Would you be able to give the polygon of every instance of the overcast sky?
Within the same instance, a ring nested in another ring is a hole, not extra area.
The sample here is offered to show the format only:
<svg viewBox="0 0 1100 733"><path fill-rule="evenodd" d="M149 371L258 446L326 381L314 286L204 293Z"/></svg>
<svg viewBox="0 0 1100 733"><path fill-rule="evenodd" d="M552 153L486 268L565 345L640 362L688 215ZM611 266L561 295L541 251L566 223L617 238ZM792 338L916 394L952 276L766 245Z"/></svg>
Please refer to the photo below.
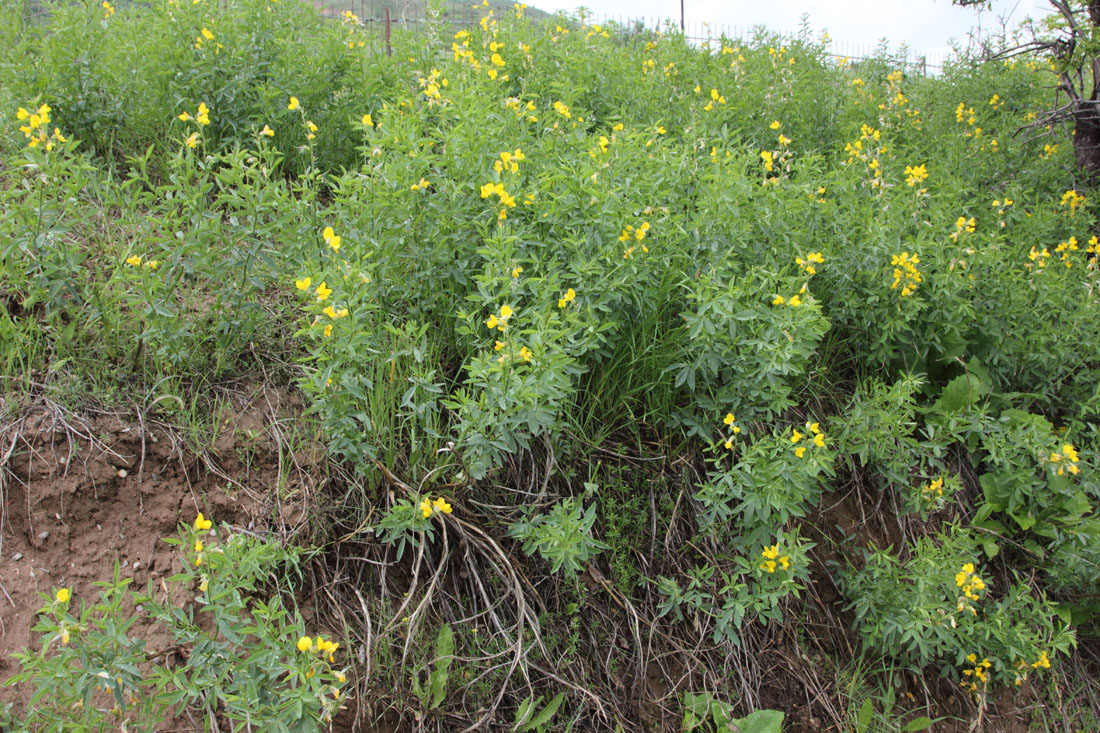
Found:
<svg viewBox="0 0 1100 733"><path fill-rule="evenodd" d="M956 7L946 0L683 0L688 25L708 22L714 25L747 29L759 24L780 32L792 32L798 29L803 15L808 15L811 26L816 31L826 29L838 43L838 51L844 54L843 43L872 45L885 36L894 46L906 41L916 52L939 56L950 52L950 39L965 40L969 31L979 23L979 14L973 9ZM680 0L527 0L531 4L544 10L574 10L581 4L595 13L607 16L656 19L671 18L679 22ZM1014 25L1029 15L1038 19L1052 10L1045 0L994 0L992 12L982 12L980 19L982 29L1000 28L998 16L1005 16Z"/></svg>

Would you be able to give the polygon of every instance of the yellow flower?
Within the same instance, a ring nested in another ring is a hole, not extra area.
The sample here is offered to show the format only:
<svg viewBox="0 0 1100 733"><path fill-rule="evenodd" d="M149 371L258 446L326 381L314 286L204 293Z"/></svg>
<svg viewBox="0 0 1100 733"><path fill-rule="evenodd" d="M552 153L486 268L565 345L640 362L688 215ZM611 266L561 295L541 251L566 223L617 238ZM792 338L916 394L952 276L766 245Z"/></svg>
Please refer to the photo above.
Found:
<svg viewBox="0 0 1100 733"><path fill-rule="evenodd" d="M207 592L208 588L208 579L204 576L201 580L199 586L199 590L203 593Z"/></svg>
<svg viewBox="0 0 1100 733"><path fill-rule="evenodd" d="M311 278L307 276L307 277L301 279L295 280L295 285L298 290L303 291L308 290L311 284Z"/></svg>
<svg viewBox="0 0 1100 733"><path fill-rule="evenodd" d="M27 120L29 116L29 112L23 107L19 107L17 110L17 119L21 121L23 120Z"/></svg>
<svg viewBox="0 0 1100 733"><path fill-rule="evenodd" d="M523 271L523 267L517 266L513 268L513 269L511 274L513 278L518 278Z"/></svg>
<svg viewBox="0 0 1100 733"><path fill-rule="evenodd" d="M302 652L308 652L312 649L313 645L313 641L310 637L306 636L301 636L297 643L297 649Z"/></svg>
<svg viewBox="0 0 1100 733"><path fill-rule="evenodd" d="M324 337L330 337L332 333L333 329L333 325L330 323L324 326L323 333Z"/></svg>
<svg viewBox="0 0 1100 733"><path fill-rule="evenodd" d="M524 361L529 362L531 361L533 354L527 346L522 346L520 352L520 356Z"/></svg>
<svg viewBox="0 0 1100 733"><path fill-rule="evenodd" d="M500 351L506 345L503 341L496 340L494 346L494 350L496 351Z"/></svg>
<svg viewBox="0 0 1100 733"><path fill-rule="evenodd" d="M503 305L500 310L500 318L503 320L507 320L513 313L513 309L507 305Z"/></svg>
<svg viewBox="0 0 1100 733"><path fill-rule="evenodd" d="M299 100L295 97L291 95L288 105L287 110L296 110L300 108Z"/></svg>
<svg viewBox="0 0 1100 733"><path fill-rule="evenodd" d="M452 513L452 507L443 497L439 497L432 503L432 507L434 510L444 514L448 514Z"/></svg>
<svg viewBox="0 0 1100 733"><path fill-rule="evenodd" d="M137 255L131 255L125 260L126 264L131 266L136 267L140 266L142 262L142 258Z"/></svg>
<svg viewBox="0 0 1100 733"><path fill-rule="evenodd" d="M213 40L214 36L212 32L204 27L200 30L202 35L206 40Z"/></svg>
<svg viewBox="0 0 1100 733"><path fill-rule="evenodd" d="M491 330L495 329L498 325L498 320L496 315L492 313L486 321L486 326Z"/></svg>
<svg viewBox="0 0 1100 733"><path fill-rule="evenodd" d="M795 449L795 453L798 458L802 458L805 453L805 446L800 446Z"/></svg>
<svg viewBox="0 0 1100 733"><path fill-rule="evenodd" d="M212 521L205 518L203 513L199 512L193 524L194 529L201 531L209 530L212 526Z"/></svg>
<svg viewBox="0 0 1100 733"><path fill-rule="evenodd" d="M790 439L790 443L794 444L798 443L804 436L798 430L794 430Z"/></svg>
<svg viewBox="0 0 1100 733"><path fill-rule="evenodd" d="M199 143L199 136L198 132L193 132L185 139L185 143L189 148L193 149L197 147Z"/></svg>
<svg viewBox="0 0 1100 733"><path fill-rule="evenodd" d="M796 294L789 299L788 304L792 307L799 307L802 303L800 296Z"/></svg>
<svg viewBox="0 0 1100 733"><path fill-rule="evenodd" d="M364 126L371 127L373 128L374 124L371 115L368 113L363 115L361 122Z"/></svg>
<svg viewBox="0 0 1100 733"><path fill-rule="evenodd" d="M433 510L432 503L429 498L425 498L420 502L419 508L422 514L423 518L429 518L431 515Z"/></svg>
<svg viewBox="0 0 1100 733"><path fill-rule="evenodd" d="M315 291L316 296L318 301L324 301L331 295L332 289L327 287L326 282L322 281L318 286Z"/></svg>
<svg viewBox="0 0 1100 733"><path fill-rule="evenodd" d="M823 434L819 433L815 435L813 440L813 444L818 447L825 447L825 438Z"/></svg>
<svg viewBox="0 0 1100 733"><path fill-rule="evenodd" d="M773 121L770 125L770 129L775 130L776 130L780 129L781 125L782 124L778 121Z"/></svg>
<svg viewBox="0 0 1100 733"><path fill-rule="evenodd" d="M201 540L196 540L194 546L194 552L199 553L203 552L203 544Z"/></svg>
<svg viewBox="0 0 1100 733"><path fill-rule="evenodd" d="M723 421L725 425L732 425L735 421L735 416L731 413L727 413Z"/></svg>
<svg viewBox="0 0 1100 733"><path fill-rule="evenodd" d="M274 132L266 123L260 133L263 136L272 137L274 136Z"/></svg>
<svg viewBox="0 0 1100 733"><path fill-rule="evenodd" d="M71 595L68 588L61 588L56 592L55 597L58 603L67 603L70 599Z"/></svg>

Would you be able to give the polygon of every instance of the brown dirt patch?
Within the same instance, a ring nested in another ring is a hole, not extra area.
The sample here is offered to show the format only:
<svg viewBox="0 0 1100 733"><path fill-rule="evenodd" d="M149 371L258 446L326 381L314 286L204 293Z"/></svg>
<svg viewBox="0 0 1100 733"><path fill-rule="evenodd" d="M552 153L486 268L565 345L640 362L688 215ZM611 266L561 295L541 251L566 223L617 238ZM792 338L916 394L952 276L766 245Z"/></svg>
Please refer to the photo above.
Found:
<svg viewBox="0 0 1100 733"><path fill-rule="evenodd" d="M95 582L111 579L117 561L122 576L133 578L132 587L143 590L148 584L167 595L166 578L180 571L178 549L160 540L176 536L179 523L191 523L199 510L215 521L262 532L274 516L284 532L303 519L302 498L313 492L306 471L288 471L279 428L286 416L300 409L300 403L287 392L258 391L252 396L226 400L213 449L203 456L187 450L177 432L161 423L130 420L119 414L99 413L79 419L56 405L40 403L0 431L0 682L19 670L11 655L37 643L32 628L45 596L64 586L71 590L74 608L97 597ZM136 624L130 633L146 639L149 652L163 650L169 643L163 631ZM33 690L26 686L0 688L0 708L8 701L23 706ZM283 497L297 494L293 512L274 498L280 485Z"/></svg>

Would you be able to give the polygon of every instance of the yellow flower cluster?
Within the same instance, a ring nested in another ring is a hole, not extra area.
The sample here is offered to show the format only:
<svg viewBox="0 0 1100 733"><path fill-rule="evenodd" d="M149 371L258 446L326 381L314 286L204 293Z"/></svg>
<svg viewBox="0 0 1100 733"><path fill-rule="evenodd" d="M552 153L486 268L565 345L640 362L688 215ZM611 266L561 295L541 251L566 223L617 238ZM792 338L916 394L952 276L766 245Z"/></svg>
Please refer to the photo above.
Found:
<svg viewBox="0 0 1100 733"><path fill-rule="evenodd" d="M906 166L905 171L907 185L913 187L927 179L928 175L925 163L918 166Z"/></svg>
<svg viewBox="0 0 1100 733"><path fill-rule="evenodd" d="M790 559L788 554L781 555L779 545L773 545L764 549L761 554L764 560L759 567L770 573L775 573L777 566L785 570L790 569Z"/></svg>
<svg viewBox="0 0 1100 733"><path fill-rule="evenodd" d="M159 261L154 259L145 260L139 255L134 254L127 257L125 261L127 265L135 268L143 266L149 269L157 269L159 265Z"/></svg>
<svg viewBox="0 0 1100 733"><path fill-rule="evenodd" d="M980 599L979 593L986 588L986 584L977 574L973 563L965 563L955 578L956 586L960 588L963 594L957 601L957 611L970 610L972 614L976 615L976 610L968 601L976 601Z"/></svg>
<svg viewBox="0 0 1100 733"><path fill-rule="evenodd" d="M533 101L527 101L525 104L521 99L514 97L510 97L505 101L505 106L516 113L517 117L523 117L525 114L527 122L538 122L537 115L532 114L536 109Z"/></svg>
<svg viewBox="0 0 1100 733"><path fill-rule="evenodd" d="M215 41L215 36L208 28L202 27L199 34L196 38L194 46L197 49L202 49L205 44L209 42ZM219 42L215 42L215 53L225 47Z"/></svg>
<svg viewBox="0 0 1100 733"><path fill-rule="evenodd" d="M963 670L963 675L968 679L961 682L961 686L973 693L977 693L979 682L984 687L988 682L988 677L987 670L992 666L987 658L983 658L979 663L975 654L968 654L967 659L968 663L974 666Z"/></svg>
<svg viewBox="0 0 1100 733"><path fill-rule="evenodd" d="M1050 144L1048 143L1044 145L1043 153L1039 154L1041 159L1048 159L1056 153L1058 149L1058 144Z"/></svg>
<svg viewBox="0 0 1100 733"><path fill-rule="evenodd" d="M194 116L185 111L178 115L178 119L185 122L193 121L201 127L210 125L209 109L205 103L200 103ZM187 146L192 149L198 146L200 139L200 135L198 131L194 131L184 141Z"/></svg>
<svg viewBox="0 0 1100 733"><path fill-rule="evenodd" d="M443 497L439 497L433 501L426 497L419 503L419 508L424 518L430 518L433 513L437 513L448 514L452 513L452 507Z"/></svg>
<svg viewBox="0 0 1100 733"><path fill-rule="evenodd" d="M736 56L731 62L730 68L736 68L739 63L745 63L745 58L743 54L741 54L741 46L733 47L723 45L721 52L721 55L725 55Z"/></svg>
<svg viewBox="0 0 1100 733"><path fill-rule="evenodd" d="M967 218L961 215L956 221L955 226L955 230L950 236L951 240L957 242L960 236L964 233L973 233L976 228L976 221L974 217Z"/></svg>
<svg viewBox="0 0 1100 733"><path fill-rule="evenodd" d="M1078 207L1084 203L1086 199L1075 190L1071 189L1066 191L1061 198L1061 205L1069 207L1069 212L1071 216L1075 214Z"/></svg>
<svg viewBox="0 0 1100 733"><path fill-rule="evenodd" d="M906 297L914 292L922 280L922 276L916 266L920 261L917 255L911 255L907 252L903 252L899 255L892 255L891 264L894 268L891 289L896 289L901 285L901 296Z"/></svg>
<svg viewBox="0 0 1100 733"><path fill-rule="evenodd" d="M572 117L570 109L568 105L566 105L560 101L556 101L553 103L553 107L556 112L567 119L569 119Z"/></svg>
<svg viewBox="0 0 1100 733"><path fill-rule="evenodd" d="M860 137L853 142L845 144L845 151L848 155L846 165L859 160L865 163L870 174L870 182L873 189L883 186L882 171L879 158L888 154L887 146L881 144L881 130L872 127L865 123L861 124Z"/></svg>
<svg viewBox="0 0 1100 733"><path fill-rule="evenodd" d="M735 423L735 416L731 413L727 413L723 421L724 426L731 432L726 439L724 445L727 450L732 449L734 444L733 441L735 436L741 433L741 428Z"/></svg>
<svg viewBox="0 0 1100 733"><path fill-rule="evenodd" d="M488 329L492 330L495 329L503 332L507 330L508 319L515 313L509 305L502 305L498 314L491 314L485 323Z"/></svg>
<svg viewBox="0 0 1100 733"><path fill-rule="evenodd" d="M710 99L704 107L704 111L712 111L716 105L722 105L726 104L726 100L724 96L720 95L716 88L712 88L710 91Z"/></svg>
<svg viewBox="0 0 1100 733"><path fill-rule="evenodd" d="M944 481L942 477L939 477L934 480L921 486L921 491L922 497L931 502L942 499L944 492Z"/></svg>
<svg viewBox="0 0 1100 733"><path fill-rule="evenodd" d="M315 651L322 655L327 654L329 663L334 662L334 652L340 647L339 643L326 640L319 636L315 640L308 636L302 636L298 641L296 646L299 651L305 653L309 653Z"/></svg>
<svg viewBox="0 0 1100 733"><path fill-rule="evenodd" d="M518 173L519 167L519 162L526 160L525 156L521 150L517 148L513 153L507 151L500 153L499 160L494 161L494 169L499 175L506 170L512 173Z"/></svg>
<svg viewBox="0 0 1100 733"><path fill-rule="evenodd" d="M781 295L777 294L772 300L772 304L777 306L786 304L791 307L800 307L803 303L800 295L806 292L806 285L803 285L800 289L799 293L792 296L788 299L786 299Z"/></svg>
<svg viewBox="0 0 1100 733"><path fill-rule="evenodd" d="M490 182L481 186L480 191L481 198L486 199L494 195L498 197L503 207L500 211L498 217L499 221L504 221L507 217L507 209L516 207L516 202L514 197L509 194L501 183L494 183Z"/></svg>
<svg viewBox="0 0 1100 733"><path fill-rule="evenodd" d="M1067 443L1063 445L1061 452L1056 452L1051 454L1049 459L1051 463L1057 467L1056 471L1057 475L1062 476L1067 471L1073 475L1077 475L1079 471L1078 463L1079 459L1077 451L1072 445Z"/></svg>
<svg viewBox="0 0 1100 733"><path fill-rule="evenodd" d="M576 297L576 294L573 288L568 288L566 292L558 299L558 308L563 309L570 303L574 301Z"/></svg>
<svg viewBox="0 0 1100 733"><path fill-rule="evenodd" d="M815 264L824 264L824 259L821 252L811 252L804 258L800 257L796 257L795 261L800 267L802 271L811 276L816 274Z"/></svg>
<svg viewBox="0 0 1100 733"><path fill-rule="evenodd" d="M960 102L957 107L955 113L957 122L961 124L965 121L967 125L974 126L976 123L976 118L974 109L972 107L968 108L964 102Z"/></svg>
<svg viewBox="0 0 1100 733"><path fill-rule="evenodd" d="M322 232L322 236L326 244L334 253L338 253L340 249L342 241L340 236L335 235L333 228L330 226L326 226Z"/></svg>
<svg viewBox="0 0 1100 733"><path fill-rule="evenodd" d="M796 457L801 458L805 457L806 447L807 444L797 445L805 438L816 447L825 448L825 437L821 430L818 422L807 422L805 426L808 432L807 436L795 429L790 438L790 442L796 446L795 451Z"/></svg>
<svg viewBox="0 0 1100 733"><path fill-rule="evenodd" d="M106 19L115 14L115 8L106 0L101 1L101 7L104 11L103 19Z"/></svg>
<svg viewBox="0 0 1100 733"><path fill-rule="evenodd" d="M418 78L418 83L430 107L441 104L445 101L442 96L441 89L447 87L449 83L447 79L441 76L441 72L437 69L431 69L427 78L423 77Z"/></svg>
<svg viewBox="0 0 1100 733"><path fill-rule="evenodd" d="M54 127L52 135L48 130L51 108L48 104L41 104L36 112L31 112L22 107L18 108L16 114L17 120L26 123L18 127L28 141L28 147L33 148L42 145L46 151L51 151L56 143L64 143L68 140L63 136L58 128Z"/></svg>
<svg viewBox="0 0 1100 733"><path fill-rule="evenodd" d="M649 253L648 246L643 243L647 236L650 229L650 222L644 221L636 228L632 225L628 225L622 230L618 240L623 243L633 241L639 244L629 246L624 251L623 258L628 259L632 256L637 246L640 246L643 253Z"/></svg>

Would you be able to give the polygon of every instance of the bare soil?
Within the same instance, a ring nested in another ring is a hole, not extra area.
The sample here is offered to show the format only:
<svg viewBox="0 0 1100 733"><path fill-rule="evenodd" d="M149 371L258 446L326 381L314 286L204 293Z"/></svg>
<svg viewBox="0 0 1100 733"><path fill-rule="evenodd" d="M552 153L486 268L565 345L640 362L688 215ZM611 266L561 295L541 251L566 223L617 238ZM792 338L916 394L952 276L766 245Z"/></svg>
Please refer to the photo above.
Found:
<svg viewBox="0 0 1100 733"><path fill-rule="evenodd" d="M145 589L148 583L168 598L166 578L180 571L177 548L161 540L176 536L180 523L191 523L199 511L212 520L261 533L274 519L285 529L304 518L300 499L311 490L306 471L285 471L279 425L302 406L294 394L261 389L252 396L227 401L213 446L200 454L187 448L177 431L160 422L129 419L121 414L99 413L77 418L56 405L43 402L0 429L0 682L19 670L11 655L37 643L32 627L43 604L60 587L70 588L73 608L97 598L95 582L111 579L117 562L122 576L132 578L134 588ZM162 630L136 624L130 633L144 638L151 654L165 648L169 642ZM0 707L12 701L17 709L29 699L31 688L0 686ZM282 486L283 497L298 496L283 506L274 499L276 487Z"/></svg>

